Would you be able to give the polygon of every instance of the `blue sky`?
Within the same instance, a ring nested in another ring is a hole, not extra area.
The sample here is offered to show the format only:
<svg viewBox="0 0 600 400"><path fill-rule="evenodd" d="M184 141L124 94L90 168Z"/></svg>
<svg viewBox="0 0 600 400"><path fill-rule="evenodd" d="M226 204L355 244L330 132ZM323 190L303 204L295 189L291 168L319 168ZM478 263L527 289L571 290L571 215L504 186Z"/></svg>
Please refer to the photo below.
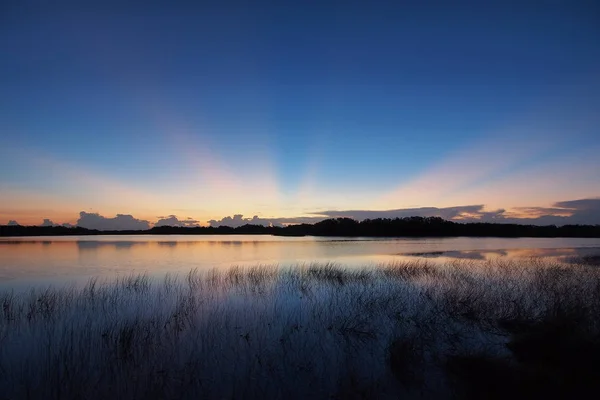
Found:
<svg viewBox="0 0 600 400"><path fill-rule="evenodd" d="M81 210L111 216L122 213L153 221L170 214L203 222L236 214L265 218L310 216L319 211L382 210L483 205L486 210L515 210L519 207L551 207L555 202L600 197L600 162L596 159L600 145L600 7L592 1L554 1L514 2L222 2L192 6L182 2L132 2L125 6L115 2L9 2L3 6L0 28L0 173L0 224L12 218L32 224L45 218L74 224Z"/></svg>

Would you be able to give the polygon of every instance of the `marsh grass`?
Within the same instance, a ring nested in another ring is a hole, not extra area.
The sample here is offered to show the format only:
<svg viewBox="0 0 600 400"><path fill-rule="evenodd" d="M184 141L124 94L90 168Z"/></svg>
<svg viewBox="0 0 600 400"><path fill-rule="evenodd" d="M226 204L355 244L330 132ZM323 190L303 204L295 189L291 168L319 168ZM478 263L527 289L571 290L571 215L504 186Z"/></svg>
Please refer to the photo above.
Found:
<svg viewBox="0 0 600 400"><path fill-rule="evenodd" d="M157 281L145 275L131 275L111 281L91 280L83 287L33 289L26 293L0 292L0 399L93 399L116 398L146 399L249 398L431 398L515 396L522 392L533 396L557 390L566 395L597 388L600 353L600 269L584 264L566 265L532 258L523 262L458 262L442 265L421 261L386 264L374 268L350 269L334 264L307 264L289 268L265 265L205 271L193 270L184 276L168 275Z"/></svg>

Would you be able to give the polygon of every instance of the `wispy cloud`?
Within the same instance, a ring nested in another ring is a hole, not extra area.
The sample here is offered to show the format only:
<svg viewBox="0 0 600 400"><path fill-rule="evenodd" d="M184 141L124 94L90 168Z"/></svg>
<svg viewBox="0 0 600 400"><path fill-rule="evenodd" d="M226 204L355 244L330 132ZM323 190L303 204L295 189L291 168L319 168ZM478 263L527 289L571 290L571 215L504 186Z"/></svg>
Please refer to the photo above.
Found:
<svg viewBox="0 0 600 400"><path fill-rule="evenodd" d="M431 217L439 217L449 220L464 222L489 222L546 225L551 224L559 225L572 224L600 224L600 198L585 199L556 202L550 207L520 207L509 210L504 209L486 210L484 205L471 205L440 208L434 207L396 209L392 210L344 210L316 211L311 213L326 218L347 217L360 220L366 219L408 217L412 216Z"/></svg>
<svg viewBox="0 0 600 400"><path fill-rule="evenodd" d="M457 219L463 219L466 217L474 219L484 219L488 220L503 214L504 210L500 210L489 212L484 210L484 205L467 205L465 206L460 206L440 208L434 207L410 208L387 210L348 210L338 211L334 210L309 212L311 214L320 215L328 218L347 217L359 220L379 218L399 218L415 216L426 217L440 217L448 220Z"/></svg>

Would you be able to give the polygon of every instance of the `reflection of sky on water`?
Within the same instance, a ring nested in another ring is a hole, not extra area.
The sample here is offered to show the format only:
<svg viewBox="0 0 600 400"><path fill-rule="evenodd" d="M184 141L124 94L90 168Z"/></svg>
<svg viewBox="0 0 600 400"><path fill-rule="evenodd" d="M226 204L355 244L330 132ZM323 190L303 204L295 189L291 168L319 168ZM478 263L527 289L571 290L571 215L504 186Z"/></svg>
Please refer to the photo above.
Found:
<svg viewBox="0 0 600 400"><path fill-rule="evenodd" d="M487 260L497 258L518 258L541 257L550 257L560 259L574 259L592 256L600 254L600 247L583 247L579 248L530 248L512 249L490 250L479 250L447 251L427 252L405 253L399 255L404 256L429 259L435 259L439 258L450 259Z"/></svg>
<svg viewBox="0 0 600 400"><path fill-rule="evenodd" d="M105 241L77 241L76 243L79 250L81 251L92 250L96 250L101 247L112 247L116 250L127 250L134 246L144 246L148 245L148 242L121 241L115 241L111 242Z"/></svg>
<svg viewBox="0 0 600 400"><path fill-rule="evenodd" d="M145 273L154 276L162 276L167 272L184 274L193 269L227 268L233 265L246 266L261 264L288 266L300 264L329 262L350 267L362 267L397 261L413 261L417 258L437 263L462 259L476 262L496 258L552 257L566 261L574 258L600 254L600 239L510 238L333 238L256 236L252 235L204 236L156 235L152 236L92 236L24 238L0 238L0 287L11 287L39 282L63 282L86 280L93 276L108 277Z"/></svg>
<svg viewBox="0 0 600 400"><path fill-rule="evenodd" d="M177 246L177 242L175 241L160 241L156 243L160 246L166 247L170 247L172 248Z"/></svg>

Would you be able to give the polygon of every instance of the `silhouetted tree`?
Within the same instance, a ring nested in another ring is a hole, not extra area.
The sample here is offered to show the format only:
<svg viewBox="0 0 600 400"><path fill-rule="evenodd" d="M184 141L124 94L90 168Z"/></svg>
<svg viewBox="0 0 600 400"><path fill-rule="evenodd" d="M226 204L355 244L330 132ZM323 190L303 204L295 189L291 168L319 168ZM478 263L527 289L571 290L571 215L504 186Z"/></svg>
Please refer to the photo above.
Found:
<svg viewBox="0 0 600 400"><path fill-rule="evenodd" d="M340 218L328 219L312 224L302 224L279 227L248 224L235 228L227 226L211 227L190 227L162 226L140 231L98 231L79 227L0 225L0 236L36 236L113 234L117 235L136 234L192 234L196 235L215 234L221 235L234 234L265 234L289 236L307 235L320 236L340 236L355 237L359 236L376 237L441 237L445 236L496 237L600 237L600 225L567 225L560 227L553 225L544 226L492 223L461 223L445 220L439 217L407 217L392 219L388 218L366 219L360 222L349 218Z"/></svg>

